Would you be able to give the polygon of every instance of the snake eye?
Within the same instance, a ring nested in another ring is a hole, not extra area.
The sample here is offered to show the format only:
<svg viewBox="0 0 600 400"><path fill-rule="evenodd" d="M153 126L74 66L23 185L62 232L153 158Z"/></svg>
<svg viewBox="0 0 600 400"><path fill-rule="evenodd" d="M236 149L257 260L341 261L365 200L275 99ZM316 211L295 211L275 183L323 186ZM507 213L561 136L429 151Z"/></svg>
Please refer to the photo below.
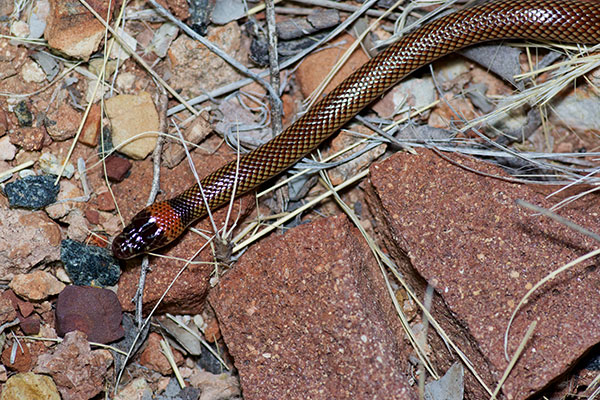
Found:
<svg viewBox="0 0 600 400"><path fill-rule="evenodd" d="M114 256L119 259L129 259L161 246L164 241L163 229L156 223L156 219L147 210L143 210L138 213L119 235L113 240L112 247Z"/></svg>

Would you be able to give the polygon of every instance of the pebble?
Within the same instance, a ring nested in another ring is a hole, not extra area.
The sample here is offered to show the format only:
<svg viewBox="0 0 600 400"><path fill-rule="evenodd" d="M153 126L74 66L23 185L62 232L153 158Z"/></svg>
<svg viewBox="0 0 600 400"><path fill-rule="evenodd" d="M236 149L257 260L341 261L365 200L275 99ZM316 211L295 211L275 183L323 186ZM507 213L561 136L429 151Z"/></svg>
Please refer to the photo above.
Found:
<svg viewBox="0 0 600 400"><path fill-rule="evenodd" d="M10 345L6 346L2 352L1 359L2 364L10 370L20 372L28 372L32 365L32 357L28 345L25 343L18 343L14 341Z"/></svg>
<svg viewBox="0 0 600 400"><path fill-rule="evenodd" d="M62 337L69 332L77 330L85 333L89 341L100 343L109 343L124 337L124 331L121 325L122 317L121 305L115 293L107 289L84 286L69 285L61 292L56 303L56 326L57 334Z"/></svg>
<svg viewBox="0 0 600 400"><path fill-rule="evenodd" d="M98 139L100 134L101 122L101 110L99 104L93 104L89 112L85 123L84 124L81 135L79 137L78 141L88 146L93 147L98 144Z"/></svg>
<svg viewBox="0 0 600 400"><path fill-rule="evenodd" d="M47 26L44 32L44 37L51 48L56 50L71 57L79 59L87 60L94 51L96 51L104 36L105 31L103 26L82 4L55 0L51 0L50 14L47 20ZM99 1L94 3L95 10L101 15L104 16L109 15L107 6L110 2L103 2ZM112 4L114 8L114 1Z"/></svg>
<svg viewBox="0 0 600 400"><path fill-rule="evenodd" d="M40 169L47 175L53 175L58 176L61 171L63 161L59 161L55 155L51 153L43 153L38 160ZM62 176L70 179L74 175L75 169L74 165L72 163L68 163L64 170L62 172Z"/></svg>
<svg viewBox="0 0 600 400"><path fill-rule="evenodd" d="M39 83L46 81L46 75L42 68L34 61L30 61L25 63L21 69L21 74L22 78L25 82L32 83L30 82Z"/></svg>
<svg viewBox="0 0 600 400"><path fill-rule="evenodd" d="M132 165L130 161L122 157L116 155L112 155L107 157L105 161L106 167L106 172L109 179L114 182L121 182L127 175Z"/></svg>
<svg viewBox="0 0 600 400"><path fill-rule="evenodd" d="M163 339L162 336L156 333L152 332L149 336L144 350L140 356L140 364L164 375L168 375L172 372L172 368L168 360L162 350L160 343ZM175 361L177 365L183 365L184 359L180 352L172 348Z"/></svg>
<svg viewBox="0 0 600 400"><path fill-rule="evenodd" d="M62 201L77 198L83 196L82 190L71 181L63 179L59 182L60 188L57 198L57 202L46 207L45 210L49 217L55 220L58 220L66 216L73 211L79 209L76 207L80 204L72 201Z"/></svg>
<svg viewBox="0 0 600 400"><path fill-rule="evenodd" d="M13 111L21 127L31 127L33 123L33 115L29 109L26 101L23 100L14 107Z"/></svg>
<svg viewBox="0 0 600 400"><path fill-rule="evenodd" d="M89 246L70 239L66 239L61 242L61 259L63 262L66 270L75 285L87 285L112 286L116 284L120 275L120 268L118 262L112 256L109 250L95 246Z"/></svg>
<svg viewBox="0 0 600 400"><path fill-rule="evenodd" d="M151 153L156 145L157 137L156 133L159 129L159 118L150 94L146 92L142 92L137 95L118 95L106 100L106 105L105 110L111 124L112 130L112 142L119 152L135 159L143 159ZM135 137L138 137L132 141L130 140ZM143 133L143 136L137 136Z"/></svg>
<svg viewBox="0 0 600 400"><path fill-rule="evenodd" d="M4 135L8 129L8 122L6 114L6 112L0 106L0 136Z"/></svg>
<svg viewBox="0 0 600 400"><path fill-rule="evenodd" d="M28 372L14 375L7 380L0 395L0 400L14 400L18 399L39 400L61 400L61 398L53 379L45 375Z"/></svg>
<svg viewBox="0 0 600 400"><path fill-rule="evenodd" d="M17 127L9 132L10 142L20 147L26 151L38 151L42 149L44 142L45 138L47 134L44 127Z"/></svg>
<svg viewBox="0 0 600 400"><path fill-rule="evenodd" d="M19 207L36 210L44 207L55 202L59 191L59 186L54 184L55 180L55 176L45 175L38 176L29 176L13 182L7 183L4 189L4 192L8 199L11 207Z"/></svg>
<svg viewBox="0 0 600 400"><path fill-rule="evenodd" d="M17 295L30 300L37 301L46 299L61 292L65 286L64 284L57 279L51 274L45 271L38 270L27 274L16 274L9 284L9 286Z"/></svg>
<svg viewBox="0 0 600 400"><path fill-rule="evenodd" d="M0 138L0 160L4 161L8 161L13 160L17 152L17 147L12 144L9 137L5 135L5 137Z"/></svg>
<svg viewBox="0 0 600 400"><path fill-rule="evenodd" d="M48 113L45 124L48 134L56 141L63 141L74 137L78 130L82 114L67 103L63 103L56 109Z"/></svg>
<svg viewBox="0 0 600 400"><path fill-rule="evenodd" d="M114 398L114 400L146 399L151 399L153 393L151 388L147 381L142 377L140 377L133 380L127 384L124 388L120 390Z"/></svg>
<svg viewBox="0 0 600 400"><path fill-rule="evenodd" d="M89 343L83 332L75 331L66 334L63 341L56 346L54 352L39 355L34 372L50 375L55 381L63 399L90 399L99 394L103 389L109 374L109 368L113 360L109 351L104 349L91 351Z"/></svg>

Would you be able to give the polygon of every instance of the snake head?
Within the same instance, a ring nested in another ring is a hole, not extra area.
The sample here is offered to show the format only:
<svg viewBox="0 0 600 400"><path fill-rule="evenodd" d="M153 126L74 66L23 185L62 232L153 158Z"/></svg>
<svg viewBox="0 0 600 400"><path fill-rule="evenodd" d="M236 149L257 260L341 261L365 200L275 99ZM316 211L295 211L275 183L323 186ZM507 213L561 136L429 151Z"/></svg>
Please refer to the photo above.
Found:
<svg viewBox="0 0 600 400"><path fill-rule="evenodd" d="M161 225L160 220L154 216L150 208L146 208L137 214L118 236L113 240L112 249L114 256L119 259L129 259L163 246L170 242L166 239L165 230Z"/></svg>

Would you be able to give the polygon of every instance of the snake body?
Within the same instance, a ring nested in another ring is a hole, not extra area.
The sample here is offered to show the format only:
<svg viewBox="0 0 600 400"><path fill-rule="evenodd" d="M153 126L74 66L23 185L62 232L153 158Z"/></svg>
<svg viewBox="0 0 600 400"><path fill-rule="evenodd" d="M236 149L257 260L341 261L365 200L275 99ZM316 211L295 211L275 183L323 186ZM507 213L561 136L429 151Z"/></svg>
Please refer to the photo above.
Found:
<svg viewBox="0 0 600 400"><path fill-rule="evenodd" d="M212 209L227 203L234 196L242 195L285 170L328 138L367 105L413 71L441 57L470 45L492 40L509 39L525 39L579 43L600 43L600 0L507 0L489 2L444 16L416 30L382 52L358 69L318 103L275 138L241 157L238 165L236 161L230 162L201 180L202 189L208 206ZM206 215L206 209L200 188L195 184L174 198L152 204L137 214L126 228L113 240L113 253L117 258L126 259L162 247L175 239L194 221Z"/></svg>

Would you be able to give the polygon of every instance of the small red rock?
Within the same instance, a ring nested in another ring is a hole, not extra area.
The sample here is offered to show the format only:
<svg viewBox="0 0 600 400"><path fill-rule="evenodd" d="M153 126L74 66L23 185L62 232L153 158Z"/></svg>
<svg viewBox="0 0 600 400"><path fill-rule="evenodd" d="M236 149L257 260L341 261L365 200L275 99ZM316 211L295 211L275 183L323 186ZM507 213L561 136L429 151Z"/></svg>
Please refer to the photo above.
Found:
<svg viewBox="0 0 600 400"><path fill-rule="evenodd" d="M23 301L24 302L19 303L19 310L22 316L26 318L27 317L32 313L34 309L34 305L32 303Z"/></svg>
<svg viewBox="0 0 600 400"><path fill-rule="evenodd" d="M98 138L100 133L101 127L101 110L99 104L94 104L91 108L83 127L82 132L78 141L88 146L93 147L98 144Z"/></svg>
<svg viewBox="0 0 600 400"><path fill-rule="evenodd" d="M88 221L89 222L94 225L98 225L100 221L100 215L98 211L89 208L85 210L85 216Z"/></svg>
<svg viewBox="0 0 600 400"><path fill-rule="evenodd" d="M112 197L108 191L101 193L97 196L96 201L98 209L98 210L103 211L112 211L115 209L115 205L114 201Z"/></svg>
<svg viewBox="0 0 600 400"><path fill-rule="evenodd" d="M163 353L159 342L162 340L162 336L156 333L152 332L148 338L146 346L140 357L140 364L145 366L164 375L169 375L172 371L172 367ZM182 365L184 360L183 356L179 351L172 349L173 354L177 365Z"/></svg>
<svg viewBox="0 0 600 400"><path fill-rule="evenodd" d="M38 151L42 149L44 142L46 134L47 134L44 127L19 127L9 132L10 142L15 145L21 147L27 151Z"/></svg>
<svg viewBox="0 0 600 400"><path fill-rule="evenodd" d="M125 177L127 173L131 167L131 162L124 158L114 155L110 155L112 156L107 157L105 162L106 164L106 171L109 179L115 182L121 182Z"/></svg>
<svg viewBox="0 0 600 400"><path fill-rule="evenodd" d="M15 308L12 302L8 297L4 296L0 296L0 325L4 324L4 323L13 321L17 316L17 312L16 314Z"/></svg>
<svg viewBox="0 0 600 400"><path fill-rule="evenodd" d="M13 342L13 344L6 347L2 353L1 360L3 365L9 369L14 371L21 372L27 372L30 370L32 363L32 358L28 347L26 343L22 342L18 343ZM14 362L11 362L11 357L13 350L13 346L16 346L16 350L15 355Z"/></svg>
<svg viewBox="0 0 600 400"><path fill-rule="evenodd" d="M39 334L40 328L40 320L37 315L33 315L28 317L21 320L19 325L23 331L24 334L30 336Z"/></svg>
<svg viewBox="0 0 600 400"><path fill-rule="evenodd" d="M108 343L119 339L124 336L124 331L121 325L122 319L121 305L115 293L106 289L91 287L70 285L66 287L59 295L56 307L56 326L57 334L62 337L69 332L77 330L85 333L91 342Z"/></svg>

